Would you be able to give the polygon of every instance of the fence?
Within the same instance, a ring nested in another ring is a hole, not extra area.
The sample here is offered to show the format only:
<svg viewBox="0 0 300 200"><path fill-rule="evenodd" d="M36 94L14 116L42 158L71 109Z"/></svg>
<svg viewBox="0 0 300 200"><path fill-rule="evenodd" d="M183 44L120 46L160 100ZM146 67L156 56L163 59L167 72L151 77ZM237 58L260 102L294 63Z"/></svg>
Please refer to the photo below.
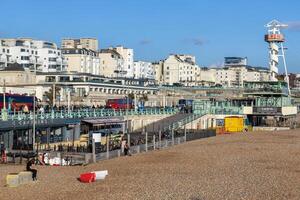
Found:
<svg viewBox="0 0 300 200"><path fill-rule="evenodd" d="M141 115L158 115L171 114L175 114L179 112L177 108L168 107L164 108L158 108L152 107L154 108L147 108L139 110L132 109L124 110L126 109L121 110L111 109L81 109L69 111L67 110L59 110L55 111L53 110L49 112L42 112L38 111L34 114L33 112L27 113L21 112L1 113L0 116L0 120L5 121L11 120L16 121L33 120L35 116L35 120L56 119L71 119L90 118L105 117L114 116L118 116Z"/></svg>
<svg viewBox="0 0 300 200"><path fill-rule="evenodd" d="M136 145L130 146L130 154L132 155L140 153L145 152L161 149L163 149L189 141L216 136L216 134L215 130L179 130L181 131L175 133L173 130L170 135L164 135L164 136L162 134L158 133L158 138L156 133L150 136L146 133L144 134L145 139L143 143ZM123 155L123 153L121 149L117 149L111 151L103 152L96 154L95 153L94 159L92 154L89 161L94 162L119 157ZM162 136L164 137L163 139Z"/></svg>
<svg viewBox="0 0 300 200"><path fill-rule="evenodd" d="M130 154L134 155L135 154L161 149L163 149L189 141L215 136L216 136L215 130L184 130L182 129L177 131L173 130L170 132L163 133L149 134L147 132L142 135L144 138L143 140L135 141L135 139L130 140ZM67 163L67 165L71 165L84 164L119 157L124 155L120 147L113 150L111 148L107 148L103 151L99 153L95 153L95 148L94 150L87 148L81 152L69 152L64 149L59 149L63 151L39 151L39 153L47 153L49 159L57 159L61 163ZM28 159L36 156L36 153L24 151L17 151L9 153L8 158L9 156L8 162L15 163L22 163L22 159L24 161Z"/></svg>

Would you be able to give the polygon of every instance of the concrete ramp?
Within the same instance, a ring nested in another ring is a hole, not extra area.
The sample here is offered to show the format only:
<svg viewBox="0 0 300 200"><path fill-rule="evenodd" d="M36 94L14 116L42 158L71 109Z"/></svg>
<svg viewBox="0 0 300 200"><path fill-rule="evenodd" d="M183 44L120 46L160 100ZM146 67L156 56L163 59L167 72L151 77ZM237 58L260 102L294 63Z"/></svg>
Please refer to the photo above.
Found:
<svg viewBox="0 0 300 200"><path fill-rule="evenodd" d="M180 121L192 115L192 113L177 113L177 114L167 117L155 122L149 124L145 126L145 131L149 133L151 133L156 132L156 133L160 130L164 130L172 124ZM136 131L139 132L143 131L140 129Z"/></svg>

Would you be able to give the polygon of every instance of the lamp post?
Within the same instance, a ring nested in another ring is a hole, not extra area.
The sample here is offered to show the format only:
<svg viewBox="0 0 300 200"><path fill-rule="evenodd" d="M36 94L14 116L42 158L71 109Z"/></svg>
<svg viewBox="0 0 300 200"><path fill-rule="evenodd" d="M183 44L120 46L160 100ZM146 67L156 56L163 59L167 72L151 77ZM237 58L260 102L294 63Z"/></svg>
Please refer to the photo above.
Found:
<svg viewBox="0 0 300 200"><path fill-rule="evenodd" d="M129 84L128 86L129 80L127 84L126 83L126 77L125 79L125 83L127 87L127 90L126 94L127 92L126 105L126 133L129 134L129 130L128 132L129 128L128 113L129 103Z"/></svg>
<svg viewBox="0 0 300 200"><path fill-rule="evenodd" d="M1 111L2 116L2 120L7 120L7 116L6 103L6 93L5 95L6 91L5 83L6 85L5 80L4 78L3 83L3 107Z"/></svg>
<svg viewBox="0 0 300 200"><path fill-rule="evenodd" d="M53 83L52 96L52 108L54 108L55 104L56 97L55 84L56 83Z"/></svg>
<svg viewBox="0 0 300 200"><path fill-rule="evenodd" d="M35 143L36 131L36 92L34 89L33 102L33 133L32 140L33 148L33 152L35 149L34 150L35 145L34 147Z"/></svg>
<svg viewBox="0 0 300 200"><path fill-rule="evenodd" d="M68 114L70 114L70 88L68 88L67 91L67 104Z"/></svg>
<svg viewBox="0 0 300 200"><path fill-rule="evenodd" d="M5 80L5 78L3 81L3 110L6 111L6 90L5 83L6 85Z"/></svg>

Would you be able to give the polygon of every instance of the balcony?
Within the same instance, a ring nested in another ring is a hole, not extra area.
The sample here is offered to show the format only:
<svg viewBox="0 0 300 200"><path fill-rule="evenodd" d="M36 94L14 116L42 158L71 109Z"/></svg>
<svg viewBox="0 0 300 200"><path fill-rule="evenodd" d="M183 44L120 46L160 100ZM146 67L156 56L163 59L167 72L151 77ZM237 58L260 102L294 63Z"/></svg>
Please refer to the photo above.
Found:
<svg viewBox="0 0 300 200"><path fill-rule="evenodd" d="M5 58L1 57L0 58L0 63L6 63L7 61Z"/></svg>
<svg viewBox="0 0 300 200"><path fill-rule="evenodd" d="M39 66L43 65L43 60L38 59L35 63L37 63L35 64Z"/></svg>

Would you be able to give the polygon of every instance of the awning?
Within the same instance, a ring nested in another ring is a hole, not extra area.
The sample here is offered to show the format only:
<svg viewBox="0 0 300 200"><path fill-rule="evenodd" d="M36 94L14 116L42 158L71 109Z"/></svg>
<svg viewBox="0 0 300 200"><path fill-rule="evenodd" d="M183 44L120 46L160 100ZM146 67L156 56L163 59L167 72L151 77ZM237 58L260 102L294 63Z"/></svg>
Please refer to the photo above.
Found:
<svg viewBox="0 0 300 200"><path fill-rule="evenodd" d="M99 119L94 119L82 120L82 122L88 123L94 125L100 125L115 124L125 123L126 122L122 119L118 118L104 118Z"/></svg>

